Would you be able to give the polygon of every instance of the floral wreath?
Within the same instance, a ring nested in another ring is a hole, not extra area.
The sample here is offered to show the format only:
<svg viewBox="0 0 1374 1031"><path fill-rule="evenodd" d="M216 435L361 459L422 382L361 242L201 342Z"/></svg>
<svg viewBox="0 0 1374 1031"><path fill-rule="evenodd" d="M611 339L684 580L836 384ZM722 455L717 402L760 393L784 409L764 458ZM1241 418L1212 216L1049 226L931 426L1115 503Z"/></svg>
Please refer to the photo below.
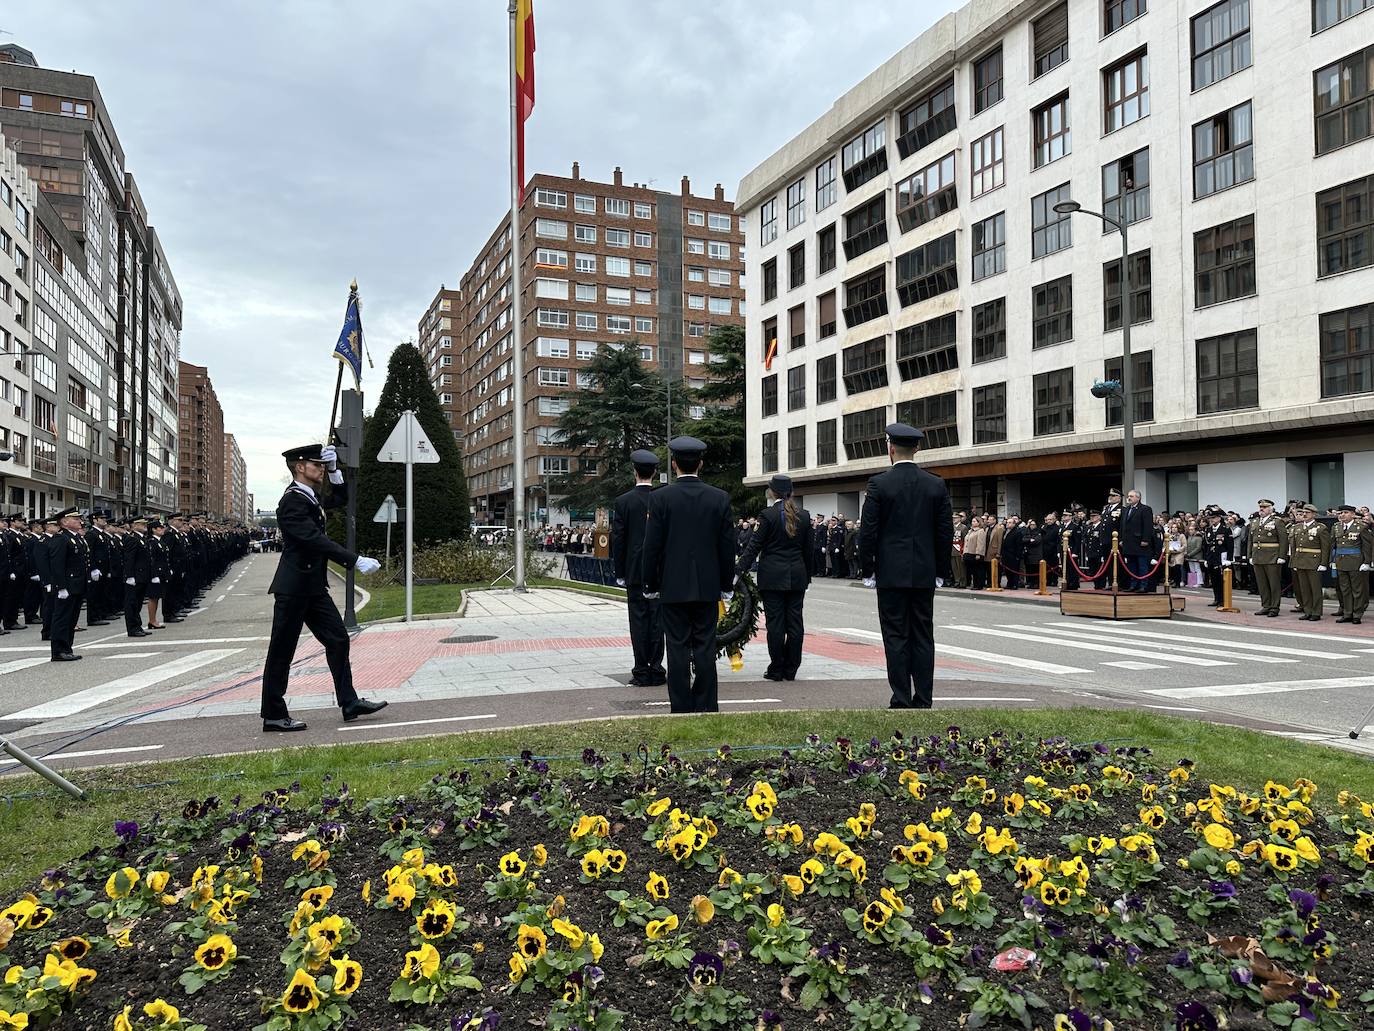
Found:
<svg viewBox="0 0 1374 1031"><path fill-rule="evenodd" d="M739 654L758 631L761 598L754 580L747 572L739 576L733 598L724 609L718 621L717 630L717 657L724 657L730 654Z"/></svg>

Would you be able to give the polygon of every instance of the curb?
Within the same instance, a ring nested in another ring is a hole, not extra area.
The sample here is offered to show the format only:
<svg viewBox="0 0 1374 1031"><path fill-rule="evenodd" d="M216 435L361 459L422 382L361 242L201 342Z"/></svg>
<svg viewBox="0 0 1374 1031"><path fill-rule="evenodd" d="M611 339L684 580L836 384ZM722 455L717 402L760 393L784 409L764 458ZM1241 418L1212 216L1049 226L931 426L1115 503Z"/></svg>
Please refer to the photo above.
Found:
<svg viewBox="0 0 1374 1031"><path fill-rule="evenodd" d="M359 603L355 604L355 615L368 605L371 600L371 594L365 589L355 582L354 587L355 594L360 595L361 599ZM330 574L346 584L346 578L330 563L327 568Z"/></svg>

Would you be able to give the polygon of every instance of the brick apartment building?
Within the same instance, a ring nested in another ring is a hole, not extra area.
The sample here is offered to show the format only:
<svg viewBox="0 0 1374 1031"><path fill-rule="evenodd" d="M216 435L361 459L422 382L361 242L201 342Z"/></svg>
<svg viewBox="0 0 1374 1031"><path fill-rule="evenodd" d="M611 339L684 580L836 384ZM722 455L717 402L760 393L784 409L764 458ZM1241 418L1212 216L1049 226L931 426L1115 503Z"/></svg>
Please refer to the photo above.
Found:
<svg viewBox="0 0 1374 1031"><path fill-rule="evenodd" d="M232 521L247 522L251 511L248 502L246 463L237 440L233 433L224 433L223 438L223 467L222 480L224 496L224 517Z"/></svg>
<svg viewBox="0 0 1374 1031"><path fill-rule="evenodd" d="M570 403L567 395L586 383L584 370L601 344L638 346L646 366L687 387L704 385L708 360L706 339L713 327L744 324L743 227L719 183L710 197L694 196L687 176L676 194L625 181L618 166L610 184L583 179L577 162L568 178L541 174L531 177L520 211L523 268L521 274L527 441L525 474L531 522L589 520L592 513L570 513L547 501L548 479L579 470L596 471L559 445L556 423ZM479 523L512 523L514 471L512 293L510 220L507 214L484 245L455 291L441 288L419 325L421 348L463 453L475 520Z"/></svg>
<svg viewBox="0 0 1374 1031"><path fill-rule="evenodd" d="M206 367L179 362L179 412L180 426L179 481L179 508L185 512L207 512L216 517L225 514L225 439L222 410Z"/></svg>

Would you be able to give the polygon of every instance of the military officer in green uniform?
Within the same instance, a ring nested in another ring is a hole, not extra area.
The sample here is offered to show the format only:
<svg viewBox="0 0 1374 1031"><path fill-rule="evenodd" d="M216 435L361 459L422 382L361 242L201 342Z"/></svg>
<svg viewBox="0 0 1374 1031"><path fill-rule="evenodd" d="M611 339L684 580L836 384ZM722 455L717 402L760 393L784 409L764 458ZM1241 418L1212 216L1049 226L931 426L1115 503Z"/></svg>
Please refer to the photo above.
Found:
<svg viewBox="0 0 1374 1031"><path fill-rule="evenodd" d="M1248 559L1254 570L1261 598L1261 609L1256 613L1276 618L1279 614L1281 603L1281 565L1286 558L1288 524L1275 513L1273 500L1259 499L1258 504L1258 515L1251 521L1248 532Z"/></svg>
<svg viewBox="0 0 1374 1031"><path fill-rule="evenodd" d="M1318 510L1315 505L1307 504L1301 510L1301 521L1294 532L1290 560L1295 585L1303 610L1300 620L1319 621L1322 617L1323 600L1321 574L1326 571L1331 555L1331 537L1325 525L1316 519Z"/></svg>
<svg viewBox="0 0 1374 1031"><path fill-rule="evenodd" d="M1278 560L1280 565L1288 564L1294 604L1291 612L1303 614L1305 610L1302 595L1302 583L1294 571L1291 561L1296 545L1297 537L1303 523L1303 503L1294 503L1288 508L1291 518L1287 526L1287 538L1282 557Z"/></svg>
<svg viewBox="0 0 1374 1031"><path fill-rule="evenodd" d="M1354 505L1343 504L1338 507L1338 519L1332 534L1332 562L1337 572L1337 587L1342 616L1336 621L1360 624L1369 602L1368 573L1374 560L1374 532L1358 517Z"/></svg>

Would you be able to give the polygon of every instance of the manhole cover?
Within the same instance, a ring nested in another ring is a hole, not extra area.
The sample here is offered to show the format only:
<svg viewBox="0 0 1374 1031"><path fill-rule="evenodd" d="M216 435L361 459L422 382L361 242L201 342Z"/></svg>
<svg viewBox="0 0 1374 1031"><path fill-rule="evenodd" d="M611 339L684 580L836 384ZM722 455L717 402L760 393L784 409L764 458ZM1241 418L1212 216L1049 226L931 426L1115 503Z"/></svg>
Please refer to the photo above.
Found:
<svg viewBox="0 0 1374 1031"><path fill-rule="evenodd" d="M465 644L478 643L495 640L497 639L496 635L460 635L442 639L440 643L449 644Z"/></svg>

